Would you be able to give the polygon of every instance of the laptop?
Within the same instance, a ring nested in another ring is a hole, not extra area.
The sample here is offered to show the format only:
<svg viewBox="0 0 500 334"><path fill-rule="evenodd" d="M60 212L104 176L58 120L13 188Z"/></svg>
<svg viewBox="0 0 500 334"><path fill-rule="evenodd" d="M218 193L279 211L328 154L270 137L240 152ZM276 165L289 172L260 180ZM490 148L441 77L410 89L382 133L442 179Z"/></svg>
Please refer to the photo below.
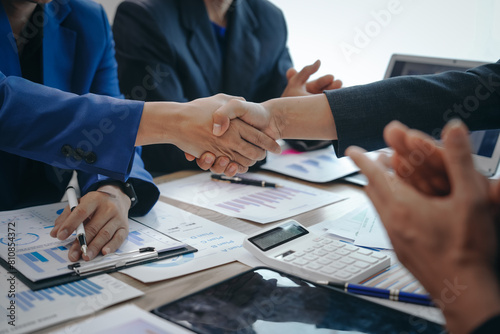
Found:
<svg viewBox="0 0 500 334"><path fill-rule="evenodd" d="M453 70L464 71L471 68L486 64L485 62L464 60L450 59L398 54L392 54L389 64L385 73L384 79L400 76L409 75L416 75L435 74L446 71ZM494 176L497 170L500 160L500 142L499 138L500 132L500 130L475 131L471 133L470 137L474 163L477 170L484 175L488 177ZM346 181L360 185L367 185L368 181L363 174L359 173L343 178Z"/></svg>
<svg viewBox="0 0 500 334"><path fill-rule="evenodd" d="M462 71L485 64L485 62L453 59L416 56L411 55L393 54L391 58L385 74L384 79L406 75L415 75L434 74L451 70L457 70ZM499 140L500 129L498 130L476 131L470 133L474 163L477 170L485 176L490 177L496 173L500 159L500 140Z"/></svg>

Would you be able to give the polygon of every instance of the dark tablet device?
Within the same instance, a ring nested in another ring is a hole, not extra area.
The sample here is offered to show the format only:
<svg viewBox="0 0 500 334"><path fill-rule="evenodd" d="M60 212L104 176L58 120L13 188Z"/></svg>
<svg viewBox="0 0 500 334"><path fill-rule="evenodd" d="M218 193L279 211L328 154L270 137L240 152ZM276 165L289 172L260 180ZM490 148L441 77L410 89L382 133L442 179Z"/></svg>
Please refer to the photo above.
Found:
<svg viewBox="0 0 500 334"><path fill-rule="evenodd" d="M288 334L327 333L447 333L442 326L433 322L374 303L336 289L320 285L268 268L258 267L183 298L164 305L152 311L156 315L178 324L198 333L284 333Z"/></svg>

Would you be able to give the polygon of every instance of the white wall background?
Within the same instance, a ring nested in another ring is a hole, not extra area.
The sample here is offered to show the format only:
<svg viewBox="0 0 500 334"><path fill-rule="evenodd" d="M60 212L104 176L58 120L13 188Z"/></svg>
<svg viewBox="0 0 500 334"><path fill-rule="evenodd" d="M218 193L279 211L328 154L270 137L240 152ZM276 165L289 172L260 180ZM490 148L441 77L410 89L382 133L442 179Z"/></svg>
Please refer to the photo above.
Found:
<svg viewBox="0 0 500 334"><path fill-rule="evenodd" d="M371 82L382 78L392 53L401 53L472 60L493 61L500 59L500 1L496 0L306 0L270 0L282 9L287 20L289 35L288 43L296 68L300 68L321 58L322 64L319 74L331 73L343 80L346 86ZM116 7L122 0L97 0L105 6L112 23Z"/></svg>

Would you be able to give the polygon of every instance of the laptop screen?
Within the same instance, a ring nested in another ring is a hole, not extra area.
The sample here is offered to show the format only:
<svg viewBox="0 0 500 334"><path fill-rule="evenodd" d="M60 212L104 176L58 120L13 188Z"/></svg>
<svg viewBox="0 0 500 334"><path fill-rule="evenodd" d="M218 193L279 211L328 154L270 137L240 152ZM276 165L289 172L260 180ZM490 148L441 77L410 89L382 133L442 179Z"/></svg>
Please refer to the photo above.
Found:
<svg viewBox="0 0 500 334"><path fill-rule="evenodd" d="M394 54L392 56L384 78L388 78L409 75L418 75L435 74L451 70L465 71L465 70L485 64L484 62L439 58ZM498 165L499 157L496 156L500 150L500 143L498 139L500 134L500 130L488 130L486 131L479 131L471 132L471 139L472 153L480 159L475 159L476 165L480 171L487 175L494 173Z"/></svg>

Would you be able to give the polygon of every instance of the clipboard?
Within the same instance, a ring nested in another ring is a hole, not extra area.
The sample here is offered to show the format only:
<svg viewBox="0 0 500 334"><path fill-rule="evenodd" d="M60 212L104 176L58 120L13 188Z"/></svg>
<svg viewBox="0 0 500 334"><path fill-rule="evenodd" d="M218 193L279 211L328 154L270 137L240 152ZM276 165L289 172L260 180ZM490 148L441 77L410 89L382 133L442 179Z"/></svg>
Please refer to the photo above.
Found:
<svg viewBox="0 0 500 334"><path fill-rule="evenodd" d="M151 221L140 222L129 218L129 234L126 240L115 253L104 256L98 256L93 261L72 263L67 258L67 252L73 242L72 237L63 242L49 236L55 220L65 207L67 203L55 203L51 204L9 211L0 212L0 229L8 232L0 236L0 264L32 290L37 290L75 281L103 273L109 273L138 265L170 258L197 251L197 249L166 234L152 227L155 222Z"/></svg>
<svg viewBox="0 0 500 334"><path fill-rule="evenodd" d="M145 264L178 256L190 253L197 252L197 248L187 245L184 247L159 253L153 248L148 247L127 253L115 254L117 253L109 254L109 258L117 259L114 261L100 260L108 257L108 255L100 257L96 262L92 261L86 262L77 262L70 265L73 272L68 274L41 280L35 282L31 280L11 266L7 261L0 257L0 265L8 270L9 274L13 274L21 281L34 291L72 282L82 279L106 273L110 273L135 266Z"/></svg>

